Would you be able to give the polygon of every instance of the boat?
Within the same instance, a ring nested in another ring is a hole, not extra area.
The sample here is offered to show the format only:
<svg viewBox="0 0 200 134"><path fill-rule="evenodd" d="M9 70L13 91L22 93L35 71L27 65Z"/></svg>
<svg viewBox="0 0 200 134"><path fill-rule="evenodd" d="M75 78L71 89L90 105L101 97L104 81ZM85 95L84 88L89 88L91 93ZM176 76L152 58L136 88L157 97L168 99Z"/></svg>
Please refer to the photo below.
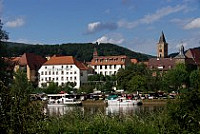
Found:
<svg viewBox="0 0 200 134"><path fill-rule="evenodd" d="M108 105L109 106L113 106L111 105L116 106L128 106L137 105L141 105L142 103L143 102L139 99L128 99L125 97L119 97L116 95L111 95L113 96L109 96L106 101Z"/></svg>
<svg viewBox="0 0 200 134"><path fill-rule="evenodd" d="M66 93L62 94L47 94L48 100L48 106L55 106L53 105L57 106L72 105L81 105L82 103L82 101L77 99L73 96Z"/></svg>

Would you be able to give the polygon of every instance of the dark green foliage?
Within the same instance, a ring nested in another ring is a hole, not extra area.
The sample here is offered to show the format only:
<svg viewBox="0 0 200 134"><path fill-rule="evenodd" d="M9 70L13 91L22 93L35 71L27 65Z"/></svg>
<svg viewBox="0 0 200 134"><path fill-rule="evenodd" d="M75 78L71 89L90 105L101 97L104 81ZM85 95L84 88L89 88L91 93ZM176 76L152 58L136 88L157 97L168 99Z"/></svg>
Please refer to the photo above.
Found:
<svg viewBox="0 0 200 134"><path fill-rule="evenodd" d="M147 81L148 77L152 77L151 73L150 72L144 64L131 64L133 65L129 66L125 69L120 69L117 74L117 77L116 75L118 85L117 85L119 89L123 89L127 91L131 92L139 90L142 91L146 91L147 89Z"/></svg>
<svg viewBox="0 0 200 134"><path fill-rule="evenodd" d="M93 56L94 47L96 47L98 52L99 56L110 55L126 55L130 57L131 58L135 58L141 61L148 60L151 56L139 53L134 52L130 50L116 45L110 44L105 44L95 45L91 43L71 43L59 45L32 45L16 43L7 42L9 49L9 54L8 52L7 56L17 56L21 55L26 52L33 53L43 56L51 56L55 54L66 55L74 56L76 58L81 61L91 61L91 60Z"/></svg>
<svg viewBox="0 0 200 134"><path fill-rule="evenodd" d="M195 70L191 72L190 77L190 86L194 88L195 89L196 89L200 88L200 70Z"/></svg>
<svg viewBox="0 0 200 134"><path fill-rule="evenodd" d="M200 119L200 90L194 89L193 90L181 95L179 99L178 99L172 103L169 103L167 108L166 111L168 119L166 122L171 125L166 126L168 133L192 133L197 134L195 133L200 133L200 123L199 125Z"/></svg>
<svg viewBox="0 0 200 134"><path fill-rule="evenodd" d="M184 85L188 85L189 81L188 78L189 74L188 76L189 73L188 73L186 65L182 64L178 64L175 68L168 71L164 76L164 80L166 84L167 85L168 85L169 92L171 90L178 90L184 87L182 86Z"/></svg>
<svg viewBox="0 0 200 134"><path fill-rule="evenodd" d="M12 83L11 88L1 87L1 115L1 123L3 123L3 125L1 125L1 132L8 133L21 133L19 134L26 133L35 133L39 131L42 132L42 128L41 124L44 119L44 114L41 112L43 111L41 102L31 102L30 99L30 93L31 93L33 89L31 85L28 81L26 76L27 75L20 71L15 74L15 78Z"/></svg>
<svg viewBox="0 0 200 134"><path fill-rule="evenodd" d="M107 92L107 93L112 91L112 87L115 86L116 86L116 77L115 75L109 76L105 76L101 74L94 74L96 75L92 75L88 77L89 84L96 88L97 89L103 92Z"/></svg>

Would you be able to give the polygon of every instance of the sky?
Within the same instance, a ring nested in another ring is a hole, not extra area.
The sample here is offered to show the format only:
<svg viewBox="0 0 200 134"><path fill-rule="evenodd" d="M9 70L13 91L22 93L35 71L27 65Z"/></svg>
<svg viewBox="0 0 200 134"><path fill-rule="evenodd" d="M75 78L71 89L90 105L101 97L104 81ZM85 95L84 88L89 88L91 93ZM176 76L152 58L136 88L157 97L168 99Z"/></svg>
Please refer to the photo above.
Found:
<svg viewBox="0 0 200 134"><path fill-rule="evenodd" d="M200 46L200 0L0 0L0 17L3 23L3 27L9 34L9 41L24 43L39 44L52 44L75 43L85 43L94 42L105 43L113 43L132 50L138 52L154 55L156 55L156 46L162 31L164 32L167 41L169 45L169 53L178 52L179 47L182 43L186 49Z"/></svg>

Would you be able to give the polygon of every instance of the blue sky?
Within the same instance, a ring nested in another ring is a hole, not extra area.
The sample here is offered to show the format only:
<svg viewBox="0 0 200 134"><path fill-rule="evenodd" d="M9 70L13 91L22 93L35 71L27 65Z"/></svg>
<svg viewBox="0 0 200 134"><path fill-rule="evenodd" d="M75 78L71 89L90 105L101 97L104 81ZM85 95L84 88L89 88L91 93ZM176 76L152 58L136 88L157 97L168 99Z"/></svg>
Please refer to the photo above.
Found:
<svg viewBox="0 0 200 134"><path fill-rule="evenodd" d="M190 48L200 46L200 0L56 0L0 0L0 16L4 24L4 28L9 34L9 41L38 44L51 44L74 43L103 42L110 42L130 49L134 51L141 52L149 54L156 55L156 44L163 29L168 43L169 43L169 53L176 52L178 51L178 46L182 43L187 49Z"/></svg>

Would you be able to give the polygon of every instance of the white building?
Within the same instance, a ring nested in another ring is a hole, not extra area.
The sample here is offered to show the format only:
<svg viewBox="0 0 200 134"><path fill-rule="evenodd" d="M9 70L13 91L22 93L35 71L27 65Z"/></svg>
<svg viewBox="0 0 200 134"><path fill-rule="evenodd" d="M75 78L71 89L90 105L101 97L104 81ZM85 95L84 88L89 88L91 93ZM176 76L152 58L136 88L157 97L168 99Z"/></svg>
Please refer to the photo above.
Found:
<svg viewBox="0 0 200 134"><path fill-rule="evenodd" d="M131 64L131 60L126 56L125 55L115 56L98 56L98 54L96 50L96 48L93 54L93 58L90 64L90 65L94 70L96 74L111 75L115 75L118 71L120 68L124 68L128 65Z"/></svg>
<svg viewBox="0 0 200 134"><path fill-rule="evenodd" d="M54 82L62 86L68 82L75 82L76 84L75 88L79 88L80 87L82 83L86 83L87 81L87 67L82 63L76 60L74 57L70 56L57 56L59 57L53 56L46 62L45 62L39 70L39 72L38 70L40 76L39 79L39 87L48 86L49 81L50 82Z"/></svg>

